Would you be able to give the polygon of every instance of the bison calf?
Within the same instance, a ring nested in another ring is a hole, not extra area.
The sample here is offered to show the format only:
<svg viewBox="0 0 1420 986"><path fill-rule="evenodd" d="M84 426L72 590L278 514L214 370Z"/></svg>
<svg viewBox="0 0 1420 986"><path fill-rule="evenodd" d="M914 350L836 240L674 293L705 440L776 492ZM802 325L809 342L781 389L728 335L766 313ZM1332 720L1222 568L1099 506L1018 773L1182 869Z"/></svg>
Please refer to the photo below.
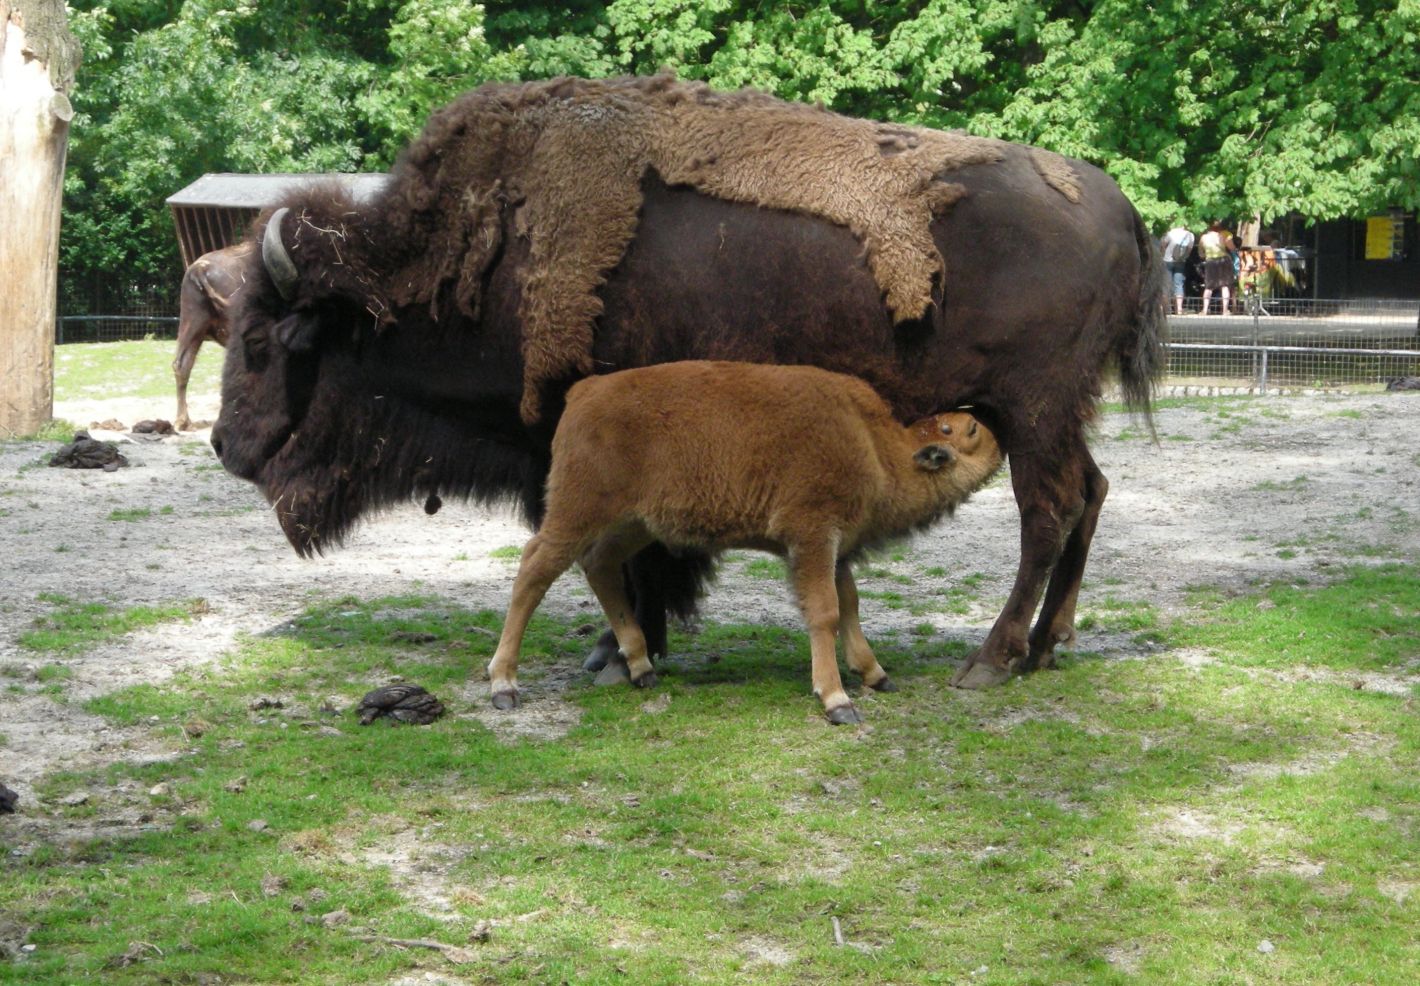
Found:
<svg viewBox="0 0 1420 986"><path fill-rule="evenodd" d="M870 688L893 688L862 633L849 561L866 547L922 527L949 513L998 468L1002 457L993 433L966 412L948 412L903 427L871 387L855 378L810 367L683 361L584 379L571 388L553 443L544 522L523 552L502 636L489 668L493 705L506 710L517 706L516 667L526 624L552 582L575 561L579 562L615 633L633 682L645 688L657 681L622 578L622 563L653 541L676 548L767 550L786 557L794 590L810 632L813 688L834 724L862 721L840 682L834 640L841 627L848 663Z"/></svg>

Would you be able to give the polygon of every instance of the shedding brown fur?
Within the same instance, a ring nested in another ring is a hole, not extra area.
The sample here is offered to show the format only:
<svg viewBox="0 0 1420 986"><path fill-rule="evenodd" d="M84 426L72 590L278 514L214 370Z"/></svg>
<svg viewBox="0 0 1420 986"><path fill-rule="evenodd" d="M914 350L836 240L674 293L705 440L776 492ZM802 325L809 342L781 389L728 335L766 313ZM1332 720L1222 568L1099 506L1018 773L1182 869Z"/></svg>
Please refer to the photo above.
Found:
<svg viewBox="0 0 1420 986"><path fill-rule="evenodd" d="M657 680L623 583L622 563L654 541L674 550L748 548L784 555L811 640L813 689L835 724L862 721L840 681L834 641L841 634L848 663L872 689L892 689L859 626L857 590L848 563L865 548L930 524L951 512L1000 467L1002 456L994 435L966 411L945 412L904 426L894 419L887 404L861 380L811 367L691 361L665 364L585 379L571 388L553 443L544 524L525 547L500 643L488 668L494 706L507 709L517 706L517 665L523 634L534 610L556 577L579 561L612 627L634 683L645 688Z"/></svg>
<svg viewBox="0 0 1420 986"><path fill-rule="evenodd" d="M652 170L666 182L727 200L814 215L846 227L864 244L866 260L896 323L924 316L945 276L942 258L931 237L930 224L966 192L947 178L955 169L1002 160L1004 146L996 140L857 119L750 91L727 93L663 76L598 80L564 78L520 85L490 85L468 92L436 114L394 171L401 208L428 238L428 249L407 258L395 281L404 286L394 299L397 304L427 303L436 312L448 285L461 312L472 315L478 308L481 278L503 244L499 210L505 202L512 211L512 231L529 239L530 254L520 309L526 370L522 415L529 424L540 417L542 389L551 382L591 372L592 328L603 307L596 292L635 234L643 177Z"/></svg>

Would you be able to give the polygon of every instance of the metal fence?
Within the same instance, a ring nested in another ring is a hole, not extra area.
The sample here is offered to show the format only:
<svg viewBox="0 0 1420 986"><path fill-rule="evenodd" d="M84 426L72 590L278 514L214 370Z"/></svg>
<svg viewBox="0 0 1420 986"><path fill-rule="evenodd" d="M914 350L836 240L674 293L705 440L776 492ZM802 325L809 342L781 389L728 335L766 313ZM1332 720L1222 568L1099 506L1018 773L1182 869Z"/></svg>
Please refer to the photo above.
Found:
<svg viewBox="0 0 1420 986"><path fill-rule="evenodd" d="M1233 298L1231 314L1200 315L1198 299L1187 299L1184 316L1170 315L1170 383L1252 389L1263 393L1276 388L1321 388L1380 383L1397 377L1420 376L1420 301ZM168 293L131 291L118 302L109 300L103 316L61 310L56 337L59 343L130 340L147 338L176 339L177 301Z"/></svg>
<svg viewBox="0 0 1420 986"><path fill-rule="evenodd" d="M56 342L106 342L148 338L177 338L179 277L146 283L104 278L66 278L61 275L58 287Z"/></svg>
<svg viewBox="0 0 1420 986"><path fill-rule="evenodd" d="M1420 301L1244 298L1233 300L1232 313L1201 315L1196 298L1187 301L1184 316L1170 315L1170 383L1191 382L1245 387L1263 393L1279 388L1320 388L1382 383L1393 378L1420 375Z"/></svg>

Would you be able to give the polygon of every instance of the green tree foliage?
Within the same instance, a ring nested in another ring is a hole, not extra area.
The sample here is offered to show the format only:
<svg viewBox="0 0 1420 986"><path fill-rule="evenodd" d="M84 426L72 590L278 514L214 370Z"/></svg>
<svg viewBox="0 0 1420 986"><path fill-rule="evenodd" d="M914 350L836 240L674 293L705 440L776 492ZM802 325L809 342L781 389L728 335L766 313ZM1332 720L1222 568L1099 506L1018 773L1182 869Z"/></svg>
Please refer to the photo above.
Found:
<svg viewBox="0 0 1420 986"><path fill-rule="evenodd" d="M844 111L1034 143L1102 165L1116 178L1151 223L1259 213L1265 220L1294 210L1315 221L1420 204L1420 0L929 0L915 3L856 0L774 3L727 0L615 0L608 2L520 0L472 5L452 0L99 0L79 0L71 19L87 50L77 89L63 249L67 273L99 270L176 280L176 250L162 199L206 171L372 170L387 167L434 107L482 81L653 72L666 68L724 89L747 85Z"/></svg>

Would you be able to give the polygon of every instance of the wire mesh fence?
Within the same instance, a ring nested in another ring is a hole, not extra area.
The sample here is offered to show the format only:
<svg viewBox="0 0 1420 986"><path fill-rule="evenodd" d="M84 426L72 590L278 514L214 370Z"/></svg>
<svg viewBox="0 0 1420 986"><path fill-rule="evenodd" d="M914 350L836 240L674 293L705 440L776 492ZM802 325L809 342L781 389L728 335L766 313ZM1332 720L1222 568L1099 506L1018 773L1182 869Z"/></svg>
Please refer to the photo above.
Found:
<svg viewBox="0 0 1420 986"><path fill-rule="evenodd" d="M97 278L74 279L61 277L58 284L56 342L108 342L149 338L177 338L179 278L144 282Z"/></svg>
<svg viewBox="0 0 1420 986"><path fill-rule="evenodd" d="M1264 393L1276 387L1328 388L1350 385L1383 383L1394 378L1420 375L1420 300L1385 300L1271 299L1247 297L1235 300L1231 314L1190 314L1170 316L1170 381L1195 380L1250 387ZM1185 310L1198 311L1195 304Z"/></svg>
<svg viewBox="0 0 1420 986"><path fill-rule="evenodd" d="M1276 388L1325 388L1382 383L1398 377L1420 376L1420 300L1344 300L1246 297L1231 299L1230 313L1200 315L1199 298L1186 299L1184 316L1170 316L1170 383L1192 382L1267 392ZM176 339L178 308L175 286L130 285L101 292L61 292L56 338L58 342L101 342L150 338Z"/></svg>

